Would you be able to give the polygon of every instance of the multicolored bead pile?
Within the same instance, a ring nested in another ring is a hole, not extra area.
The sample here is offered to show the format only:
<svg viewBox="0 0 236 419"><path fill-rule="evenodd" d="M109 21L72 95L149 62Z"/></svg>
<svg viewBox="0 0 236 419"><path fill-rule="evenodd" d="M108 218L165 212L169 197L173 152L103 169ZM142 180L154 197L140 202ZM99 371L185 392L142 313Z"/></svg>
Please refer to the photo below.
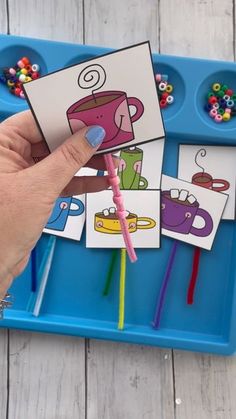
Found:
<svg viewBox="0 0 236 419"><path fill-rule="evenodd" d="M172 94L174 87L169 83L168 82L168 75L164 74L156 74L155 77L157 84L158 90L158 94L160 106L160 108L165 108L172 104L174 101L174 97Z"/></svg>
<svg viewBox="0 0 236 419"><path fill-rule="evenodd" d="M208 93L206 98L207 102L205 106L206 111L213 120L217 123L226 122L230 121L231 117L236 116L236 95L232 89L225 84L221 84L217 82L211 85L211 89Z"/></svg>
<svg viewBox="0 0 236 419"><path fill-rule="evenodd" d="M8 87L10 93L23 99L25 98L24 93L22 87L23 84L40 77L40 66L37 64L31 64L29 57L23 57L12 67L5 67L0 75L0 82L4 84Z"/></svg>

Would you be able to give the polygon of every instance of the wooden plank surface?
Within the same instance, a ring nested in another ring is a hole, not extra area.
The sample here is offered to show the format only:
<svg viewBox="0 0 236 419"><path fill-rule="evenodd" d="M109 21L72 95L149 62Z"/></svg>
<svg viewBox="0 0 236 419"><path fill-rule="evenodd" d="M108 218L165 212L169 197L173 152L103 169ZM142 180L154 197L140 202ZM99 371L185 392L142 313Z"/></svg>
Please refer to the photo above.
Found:
<svg viewBox="0 0 236 419"><path fill-rule="evenodd" d="M0 418L3 419L6 417L7 407L7 401L8 393L7 389L8 379L8 331L3 329L0 329Z"/></svg>
<svg viewBox="0 0 236 419"><path fill-rule="evenodd" d="M0 33L7 33L7 13L6 4L6 0L0 0Z"/></svg>
<svg viewBox="0 0 236 419"><path fill-rule="evenodd" d="M198 1L180 0L181 12L178 12L175 6L176 2L172 0L161 0L160 7L160 18L161 22L160 33L160 52L188 56L196 56L230 60L234 60L233 25L233 2L229 0L223 2L219 0ZM224 358L178 351L174 351L174 363L176 419L233 419L236 415L235 389L236 385L236 358ZM222 32L219 27L228 29Z"/></svg>
<svg viewBox="0 0 236 419"><path fill-rule="evenodd" d="M142 42L146 40L150 40L153 47L158 45L158 0L148 0L148 2L141 0L116 0L112 1L102 0L85 0L84 6L85 6L84 14L85 18L85 41L90 44L107 46L112 47L118 47L127 46L132 43Z"/></svg>
<svg viewBox="0 0 236 419"><path fill-rule="evenodd" d="M175 351L175 370L176 398L177 402L176 407L176 419L234 419L236 416L236 357L229 358L216 356L189 353L181 351Z"/></svg>
<svg viewBox="0 0 236 419"><path fill-rule="evenodd" d="M174 418L173 399L172 362L171 355L171 351L163 350L151 347L136 345L130 345L118 343L108 343L92 340L88 348L88 363L87 372L88 396L87 419L108 419L112 418L117 419L170 419Z"/></svg>
<svg viewBox="0 0 236 419"><path fill-rule="evenodd" d="M46 335L15 331L10 331L10 353L9 376L10 380L9 397L9 419L85 419L85 359L84 340L71 337L65 337L54 335Z"/></svg>
<svg viewBox="0 0 236 419"><path fill-rule="evenodd" d="M16 35L26 36L38 38L43 38L60 41L68 41L82 43L83 41L83 15L82 0L49 0L45 1L39 0L24 0L24 3L17 0L9 0L10 33Z"/></svg>
<svg viewBox="0 0 236 419"><path fill-rule="evenodd" d="M233 419L236 415L235 396L236 384L236 358L224 358L174 351L174 370L172 370L172 361L171 352L154 348L105 342L89 341L85 353L84 340L59 336L41 335L24 332L10 331L10 365L9 419L16 419L111 419L174 419ZM232 60L234 55L234 45L233 6L236 1L228 0L149 0L145 2L141 0L70 0L26 1L9 0L10 20L10 30L12 34L77 42L83 42L118 47L150 39L154 50L158 50L160 37L160 51L166 53ZM1 377L0 400L0 418L6 418L7 390L7 331L0 331L0 371ZM5 0L0 0L0 31L6 33L7 27ZM86 19L83 23L83 12Z"/></svg>
<svg viewBox="0 0 236 419"><path fill-rule="evenodd" d="M232 60L234 47L233 32L233 10L234 0L179 0L177 3L176 0L160 0L160 20L161 24L160 31L160 45L162 53L180 55L221 59Z"/></svg>

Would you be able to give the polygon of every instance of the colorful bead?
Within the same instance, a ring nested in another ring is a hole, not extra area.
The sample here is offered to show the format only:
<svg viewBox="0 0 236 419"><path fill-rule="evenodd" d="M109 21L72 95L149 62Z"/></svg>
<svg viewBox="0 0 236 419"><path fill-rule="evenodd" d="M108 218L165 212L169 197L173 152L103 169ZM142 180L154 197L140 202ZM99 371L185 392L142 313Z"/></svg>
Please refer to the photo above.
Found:
<svg viewBox="0 0 236 419"><path fill-rule="evenodd" d="M220 105L219 104L218 102L215 103L211 106L216 109L218 109Z"/></svg>
<svg viewBox="0 0 236 419"><path fill-rule="evenodd" d="M208 112L212 109L214 105L212 105L208 103L205 105L205 110Z"/></svg>
<svg viewBox="0 0 236 419"><path fill-rule="evenodd" d="M228 86L227 85L223 85L221 88L221 90L225 92L227 89L228 91Z"/></svg>
<svg viewBox="0 0 236 419"><path fill-rule="evenodd" d="M166 74L162 74L161 76L162 80L167 82L168 80L168 75Z"/></svg>
<svg viewBox="0 0 236 419"><path fill-rule="evenodd" d="M166 100L168 104L172 104L174 101L174 97L171 95L169 95Z"/></svg>
<svg viewBox="0 0 236 419"><path fill-rule="evenodd" d="M25 65L25 66L29 64L30 62L28 58L27 57L23 57L21 60Z"/></svg>
<svg viewBox="0 0 236 419"><path fill-rule="evenodd" d="M212 109L209 113L209 114L212 118L216 118L215 117L217 114L217 110L216 109Z"/></svg>
<svg viewBox="0 0 236 419"><path fill-rule="evenodd" d="M214 119L215 121L216 122L218 123L222 122L223 118L222 115L218 114L217 114Z"/></svg>
<svg viewBox="0 0 236 419"><path fill-rule="evenodd" d="M217 102L217 98L215 96L211 96L210 98L209 96L208 102L213 105L213 104Z"/></svg>
<svg viewBox="0 0 236 419"><path fill-rule="evenodd" d="M39 73L37 72L33 72L31 75L32 79L34 80L38 78L39 78Z"/></svg>
<svg viewBox="0 0 236 419"><path fill-rule="evenodd" d="M37 64L33 64L32 67L32 71L35 72L39 72L40 68L41 67Z"/></svg>
<svg viewBox="0 0 236 419"><path fill-rule="evenodd" d="M230 101L230 96L225 94L223 97L223 99L227 102L229 99Z"/></svg>
<svg viewBox="0 0 236 419"><path fill-rule="evenodd" d="M163 94L162 92L161 99L168 99L166 98L170 95L166 92L164 92ZM34 73L33 72L33 74L34 74Z"/></svg>
<svg viewBox="0 0 236 419"><path fill-rule="evenodd" d="M221 86L219 83L214 83L212 86L212 88L214 92L218 92L220 90Z"/></svg>
<svg viewBox="0 0 236 419"><path fill-rule="evenodd" d="M161 79L161 74L155 74L155 78L157 82L160 82L162 78Z"/></svg>
<svg viewBox="0 0 236 419"><path fill-rule="evenodd" d="M209 98L215 96L213 92L209 92L207 95L208 100Z"/></svg>
<svg viewBox="0 0 236 419"><path fill-rule="evenodd" d="M225 111L224 110L223 108L219 108L218 110L218 114L223 115Z"/></svg>
<svg viewBox="0 0 236 419"><path fill-rule="evenodd" d="M23 61L21 60L20 59L17 63L18 67L20 68L24 68L25 65Z"/></svg>
<svg viewBox="0 0 236 419"><path fill-rule="evenodd" d="M225 108L225 112L227 113L231 113L232 109L231 111L231 108Z"/></svg>
<svg viewBox="0 0 236 419"><path fill-rule="evenodd" d="M4 67L0 74L0 83L4 83L7 86L10 93L18 97L25 98L24 93L22 89L22 84L36 79L40 77L40 66L36 63L31 65L29 57L23 57L17 61L16 65L9 67ZM34 70L33 72L32 67Z"/></svg>
<svg viewBox="0 0 236 419"><path fill-rule="evenodd" d="M160 107L161 109L165 108L172 104L174 101L174 96L169 93L173 93L174 87L171 83L167 83L169 78L167 74L162 74L158 73L154 75L157 83L157 88ZM37 78L37 72L33 71L31 76L33 80L34 79ZM32 65L32 70L34 70L34 68Z"/></svg>
<svg viewBox="0 0 236 419"><path fill-rule="evenodd" d="M224 121L229 121L230 119L230 113L226 112L222 115L223 122Z"/></svg>
<svg viewBox="0 0 236 419"><path fill-rule="evenodd" d="M165 108L167 106L167 102L166 99L161 99L160 102L160 108Z"/></svg>
<svg viewBox="0 0 236 419"><path fill-rule="evenodd" d="M229 99L226 103L227 107L230 108L234 107L235 103L232 99Z"/></svg>
<svg viewBox="0 0 236 419"><path fill-rule="evenodd" d="M162 81L163 82L160 82L158 87L160 91L165 91L167 86L167 83Z"/></svg>
<svg viewBox="0 0 236 419"><path fill-rule="evenodd" d="M225 94L223 90L219 90L218 92L218 96L223 98L224 94Z"/></svg>
<svg viewBox="0 0 236 419"><path fill-rule="evenodd" d="M13 68L9 68L9 74L14 75L16 75L16 70Z"/></svg>
<svg viewBox="0 0 236 419"><path fill-rule="evenodd" d="M26 75L22 74L20 74L19 78L19 82L20 81L24 83L26 79Z"/></svg>
<svg viewBox="0 0 236 419"><path fill-rule="evenodd" d="M170 84L169 83L166 87L166 92L171 93L173 90L173 86Z"/></svg>
<svg viewBox="0 0 236 419"><path fill-rule="evenodd" d="M230 96L234 95L233 94L233 90L232 89L228 89L225 91L225 95L226 94Z"/></svg>

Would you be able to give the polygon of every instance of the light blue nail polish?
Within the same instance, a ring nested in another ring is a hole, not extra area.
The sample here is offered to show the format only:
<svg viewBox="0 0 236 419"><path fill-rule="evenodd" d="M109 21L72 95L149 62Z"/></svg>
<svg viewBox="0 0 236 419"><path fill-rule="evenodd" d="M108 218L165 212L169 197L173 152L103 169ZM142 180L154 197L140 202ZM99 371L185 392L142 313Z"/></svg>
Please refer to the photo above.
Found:
<svg viewBox="0 0 236 419"><path fill-rule="evenodd" d="M90 145L95 148L96 147L101 144L106 134L106 133L103 127L97 125L89 128L86 133L85 136Z"/></svg>

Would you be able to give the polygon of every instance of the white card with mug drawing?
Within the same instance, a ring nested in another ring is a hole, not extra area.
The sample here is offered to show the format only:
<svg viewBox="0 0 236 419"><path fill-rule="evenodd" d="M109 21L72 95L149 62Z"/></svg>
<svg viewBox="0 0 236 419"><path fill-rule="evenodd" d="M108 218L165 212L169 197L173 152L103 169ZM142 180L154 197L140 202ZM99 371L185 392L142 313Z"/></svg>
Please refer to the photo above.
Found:
<svg viewBox="0 0 236 419"><path fill-rule="evenodd" d="M144 43L118 50L99 57L95 57L79 64L74 65L39 78L24 85L25 94L31 108L51 151L57 147L73 133L86 126L99 125L105 129L106 135L97 153L135 146L150 141L159 139L164 137L164 130L160 110L153 69L149 41Z"/></svg>
<svg viewBox="0 0 236 419"><path fill-rule="evenodd" d="M117 173L120 179L120 190L146 190L160 189L161 183L161 177L163 160L164 146L165 139L161 139L158 141L150 142L146 144L139 145L138 147L130 147L123 149L116 154L120 159L119 165Z"/></svg>
<svg viewBox="0 0 236 419"><path fill-rule="evenodd" d="M85 220L85 194L77 196L73 196L59 197L56 201L50 216L43 231L45 233L74 240L80 241L84 226ZM83 176L95 176L97 172L93 169L84 167L77 172L76 177Z"/></svg>
<svg viewBox="0 0 236 419"><path fill-rule="evenodd" d="M226 193L229 197L223 214L222 219L234 220L236 217L236 210L235 206L236 194L236 148L228 146L195 145L180 144L179 150L178 178L191 182L199 186L218 192Z"/></svg>
<svg viewBox="0 0 236 419"><path fill-rule="evenodd" d="M124 191L122 192L126 208L126 218L134 247L137 248L160 248L160 190L133 191ZM121 232L121 227L116 212L112 198L112 190L108 190L97 193L91 193L86 195L86 246L93 248L125 248L124 241Z"/></svg>
<svg viewBox="0 0 236 419"><path fill-rule="evenodd" d="M187 243L209 250L210 251L222 216L228 197L228 195L210 190L178 179L163 175L162 177L161 206L161 220L162 234Z"/></svg>

